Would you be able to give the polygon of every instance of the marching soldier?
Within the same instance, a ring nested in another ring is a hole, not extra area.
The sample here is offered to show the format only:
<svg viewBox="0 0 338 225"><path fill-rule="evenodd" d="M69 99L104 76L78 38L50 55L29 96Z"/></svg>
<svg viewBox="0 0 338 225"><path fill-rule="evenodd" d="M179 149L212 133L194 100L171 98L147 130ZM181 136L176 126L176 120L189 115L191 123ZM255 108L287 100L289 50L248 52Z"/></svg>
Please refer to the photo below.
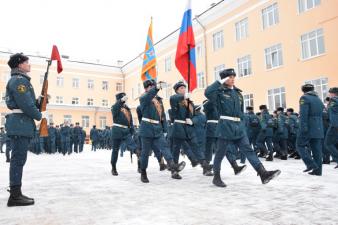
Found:
<svg viewBox="0 0 338 225"><path fill-rule="evenodd" d="M6 104L8 108L12 113L7 115L6 126L8 138L10 136L12 151L10 165L10 196L7 204L9 207L14 206L25 206L34 204L34 199L28 197L22 194L21 190L23 169L27 158L27 153L29 144L36 128L34 120L40 121L43 118L47 118L47 112L40 113L37 104L37 99L36 101L34 90L30 82L31 79L28 74L30 70L29 58L21 53L18 53L11 56L8 62L8 64L11 69L11 77L6 86Z"/></svg>
<svg viewBox="0 0 338 225"><path fill-rule="evenodd" d="M214 160L214 174L213 185L220 187L226 187L220 176L221 163L227 151L229 151L231 147L237 147L240 151L244 153L247 159L257 172L260 177L263 184L267 183L281 173L280 170L270 171L266 171L263 165L259 160L249 143L249 141L245 131L243 107L243 97L241 93L241 90L234 86L234 83L236 74L234 69L226 69L220 73L221 81L216 81L206 89L205 94L209 101L210 101L217 106L217 110L220 116L216 131L218 138L218 149L216 152Z"/></svg>
<svg viewBox="0 0 338 225"><path fill-rule="evenodd" d="M125 104L128 98L124 92L123 92L116 95L116 103L112 107L111 111L112 111L113 120L112 135L113 143L111 160L112 172L111 170L113 176L118 176L118 173L116 167L117 162L118 158L118 154L122 143L124 142L126 146L132 153L136 153L137 146L132 137L134 133L134 127L131 113L130 108Z"/></svg>
<svg viewBox="0 0 338 225"><path fill-rule="evenodd" d="M256 152L257 152L257 148L256 141L258 135L260 131L260 122L259 118L254 112L254 111L253 107L249 106L247 108L246 106L247 113L245 114L246 122L246 129L250 145L252 145L255 151ZM243 161L241 161L241 163L245 164L245 160Z"/></svg>
<svg viewBox="0 0 338 225"><path fill-rule="evenodd" d="M65 121L63 127L62 125L60 133L61 135L62 150L63 155L67 154L68 151L68 154L71 154L70 140L71 136L71 129L68 125L68 121Z"/></svg>
<svg viewBox="0 0 338 225"><path fill-rule="evenodd" d="M281 160L287 160L288 150L287 143L288 135L288 131L286 125L286 117L284 114L284 108L282 107L278 107L277 110L277 129L276 134L278 137L278 141L279 151L281 155Z"/></svg>
<svg viewBox="0 0 338 225"><path fill-rule="evenodd" d="M314 90L314 86L311 84L306 84L302 86L302 90L304 94L300 99L300 112L300 127L297 139L297 148L299 153L307 168L303 172L309 172L310 175L322 176L322 139L324 138L322 117L324 106L317 94ZM310 151L313 153L311 157Z"/></svg>
<svg viewBox="0 0 338 225"><path fill-rule="evenodd" d="M328 130L327 131L325 140L325 144L327 148L330 152L332 156L334 161L338 162L338 150L336 146L337 146L338 142L338 87L334 87L329 90L330 100L328 106L329 126ZM338 165L334 168L338 169Z"/></svg>
<svg viewBox="0 0 338 225"><path fill-rule="evenodd" d="M216 106L209 101L204 101L204 112L206 116L207 120L206 129L206 139L205 156L208 163L210 164L213 154L216 150L217 139L216 128L218 123L218 119L219 117L217 111Z"/></svg>
<svg viewBox="0 0 338 225"><path fill-rule="evenodd" d="M298 120L296 115L294 115L294 109L292 108L288 108L287 111L287 120L286 120L288 131L288 143L291 155L290 153L290 156L291 158L300 159L300 158L296 150L296 138L298 126Z"/></svg>
<svg viewBox="0 0 338 225"><path fill-rule="evenodd" d="M141 181L144 183L149 183L146 170L148 166L149 155L152 149L159 149L167 162L169 170L176 172L183 170L185 166L185 161L178 164L175 164L167 142L164 136L163 131L164 126L161 124L166 123L166 118L162 101L157 95L157 94L161 87L161 83L157 85L154 80L147 80L143 82L145 92L140 98L140 106L142 117L142 121L140 125L140 132L142 148L141 157Z"/></svg>
<svg viewBox="0 0 338 225"><path fill-rule="evenodd" d="M269 113L266 105L261 105L259 108L261 112L260 119L261 130L260 131L257 138L257 148L258 148L260 152L259 157L265 157L267 153L268 152L269 154L267 158L267 161L272 161L273 159L273 154L274 150L272 144L273 132L273 128L274 124L270 114ZM268 151L267 150L265 146L265 142L268 149Z"/></svg>
<svg viewBox="0 0 338 225"><path fill-rule="evenodd" d="M99 142L99 133L97 129L96 130L96 125L93 125L93 127L90 131L90 139L92 143L92 149L90 150L95 151L96 151L98 140Z"/></svg>
<svg viewBox="0 0 338 225"><path fill-rule="evenodd" d="M54 128L54 123L50 123L48 130L49 142L50 142L49 147L50 145L51 152L53 155L56 151L56 141L57 131L55 127Z"/></svg>
<svg viewBox="0 0 338 225"><path fill-rule="evenodd" d="M81 133L80 138L79 151L80 153L83 152L83 148L85 143L86 136L86 132L81 126Z"/></svg>
<svg viewBox="0 0 338 225"><path fill-rule="evenodd" d="M172 134L173 138L173 154L175 163L178 163L180 150L184 142L188 143L196 158L202 167L205 171L209 171L213 168L207 162L204 154L204 150L199 147L197 137L194 128L192 119L194 115L194 106L192 101L190 101L190 94L186 92L186 86L183 82L179 82L174 85L174 89L176 94L170 97L170 103L173 117L174 121ZM178 179L182 178L177 174L173 172L173 178Z"/></svg>
<svg viewBox="0 0 338 225"><path fill-rule="evenodd" d="M80 141L82 134L82 129L79 125L79 122L77 122L76 121L75 126L73 129L72 136L74 138L72 138L74 145L74 151L75 153L79 153L79 147Z"/></svg>

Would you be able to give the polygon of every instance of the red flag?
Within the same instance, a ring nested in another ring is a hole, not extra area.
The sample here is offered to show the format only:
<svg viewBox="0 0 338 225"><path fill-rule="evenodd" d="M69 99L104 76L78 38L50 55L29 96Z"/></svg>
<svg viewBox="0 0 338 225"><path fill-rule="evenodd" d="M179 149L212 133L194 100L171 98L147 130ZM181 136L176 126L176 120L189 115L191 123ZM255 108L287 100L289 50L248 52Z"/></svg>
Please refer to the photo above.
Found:
<svg viewBox="0 0 338 225"><path fill-rule="evenodd" d="M52 53L51 56L51 60L57 60L57 72L60 73L63 71L62 62L61 64L61 59L58 49L56 45L53 45Z"/></svg>

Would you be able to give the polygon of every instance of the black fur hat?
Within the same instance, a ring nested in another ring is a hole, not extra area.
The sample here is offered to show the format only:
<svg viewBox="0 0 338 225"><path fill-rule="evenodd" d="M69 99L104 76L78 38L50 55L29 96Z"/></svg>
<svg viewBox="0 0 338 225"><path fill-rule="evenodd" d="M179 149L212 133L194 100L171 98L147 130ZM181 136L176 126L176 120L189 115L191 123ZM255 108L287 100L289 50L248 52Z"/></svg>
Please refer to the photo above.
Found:
<svg viewBox="0 0 338 225"><path fill-rule="evenodd" d="M185 83L181 81L180 81L176 83L173 88L175 91L176 92L178 88L182 87L182 86L186 87Z"/></svg>
<svg viewBox="0 0 338 225"><path fill-rule="evenodd" d="M126 96L126 93L122 92L117 94L116 95L116 101L120 100L121 99L125 96Z"/></svg>
<svg viewBox="0 0 338 225"><path fill-rule="evenodd" d="M338 87L333 87L329 89L329 93L331 93L337 95L338 95Z"/></svg>
<svg viewBox="0 0 338 225"><path fill-rule="evenodd" d="M145 89L149 87L150 86L156 85L156 81L152 79L151 80L147 80L143 82L143 85Z"/></svg>
<svg viewBox="0 0 338 225"><path fill-rule="evenodd" d="M253 111L254 110L253 107L249 106L245 108L247 109L245 110L247 110L250 111L248 110Z"/></svg>
<svg viewBox="0 0 338 225"><path fill-rule="evenodd" d="M259 108L261 110L267 110L267 106L265 105L260 105Z"/></svg>
<svg viewBox="0 0 338 225"><path fill-rule="evenodd" d="M232 68L228 68L230 69L226 69L220 72L220 78L223 79L230 76L236 76L235 70Z"/></svg>
<svg viewBox="0 0 338 225"><path fill-rule="evenodd" d="M17 68L19 64L23 63L29 60L29 58L22 53L18 53L11 55L9 60L8 63L9 67L12 69Z"/></svg>
<svg viewBox="0 0 338 225"><path fill-rule="evenodd" d="M284 108L282 107L278 107L276 111L279 112L284 112Z"/></svg>
<svg viewBox="0 0 338 225"><path fill-rule="evenodd" d="M310 84L306 84L301 87L303 88L301 88L303 93L310 92L310 91L314 91L314 85Z"/></svg>

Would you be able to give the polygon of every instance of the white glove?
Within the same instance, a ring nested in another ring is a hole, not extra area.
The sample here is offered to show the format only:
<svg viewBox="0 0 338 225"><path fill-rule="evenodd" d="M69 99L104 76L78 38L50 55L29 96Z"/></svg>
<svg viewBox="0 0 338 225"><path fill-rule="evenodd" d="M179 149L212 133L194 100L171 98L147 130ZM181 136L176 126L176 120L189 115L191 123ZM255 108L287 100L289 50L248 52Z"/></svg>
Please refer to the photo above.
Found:
<svg viewBox="0 0 338 225"><path fill-rule="evenodd" d="M186 122L188 125L193 125L193 123L191 119L189 117L188 119L187 117Z"/></svg>
<svg viewBox="0 0 338 225"><path fill-rule="evenodd" d="M126 102L128 99L128 97L126 96L122 97L121 100L122 102Z"/></svg>
<svg viewBox="0 0 338 225"><path fill-rule="evenodd" d="M223 84L230 78L228 77L225 78L220 80L219 82L222 84Z"/></svg>
<svg viewBox="0 0 338 225"><path fill-rule="evenodd" d="M43 111L42 113L41 111L42 117L42 119L48 119L49 116L48 111Z"/></svg>
<svg viewBox="0 0 338 225"><path fill-rule="evenodd" d="M190 99L191 97L191 95L188 91L186 94L185 92L184 98L186 99Z"/></svg>
<svg viewBox="0 0 338 225"><path fill-rule="evenodd" d="M167 137L167 133L164 133L164 137Z"/></svg>
<svg viewBox="0 0 338 225"><path fill-rule="evenodd" d="M163 83L162 82L159 82L156 84L156 88L160 90L162 90L163 86L162 88Z"/></svg>

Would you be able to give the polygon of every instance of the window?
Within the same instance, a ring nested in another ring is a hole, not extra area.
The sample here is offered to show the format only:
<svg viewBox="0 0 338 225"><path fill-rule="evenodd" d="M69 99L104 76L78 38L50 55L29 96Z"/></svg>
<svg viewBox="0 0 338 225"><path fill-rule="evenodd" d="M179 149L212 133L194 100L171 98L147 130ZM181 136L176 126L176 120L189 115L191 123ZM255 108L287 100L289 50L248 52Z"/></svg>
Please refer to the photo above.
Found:
<svg viewBox="0 0 338 225"><path fill-rule="evenodd" d="M79 98L77 97L73 97L72 100L72 105L78 105L79 103Z"/></svg>
<svg viewBox="0 0 338 225"><path fill-rule="evenodd" d="M312 31L301 36L302 52L302 57L303 59L307 59L319 55L323 54L325 52L324 39L323 33L323 29L318 29L313 31Z"/></svg>
<svg viewBox="0 0 338 225"><path fill-rule="evenodd" d="M265 29L278 23L279 23L279 18L278 5L277 3L273 3L275 4L271 5L264 9L262 11L263 29Z"/></svg>
<svg viewBox="0 0 338 225"><path fill-rule="evenodd" d="M283 65L282 49L282 45L280 44L278 44L271 47L265 49L266 68L266 69L270 69L278 67Z"/></svg>
<svg viewBox="0 0 338 225"><path fill-rule="evenodd" d="M249 106L254 107L253 94L245 94L244 96L243 94L244 104L244 109Z"/></svg>
<svg viewBox="0 0 338 225"><path fill-rule="evenodd" d="M107 91L108 91L108 81L102 81L102 90Z"/></svg>
<svg viewBox="0 0 338 225"><path fill-rule="evenodd" d="M203 89L205 88L205 76L203 72L201 72L197 74L197 86L198 88Z"/></svg>
<svg viewBox="0 0 338 225"><path fill-rule="evenodd" d="M62 77L57 77L57 86L59 87L63 87L64 83L64 78Z"/></svg>
<svg viewBox="0 0 338 225"><path fill-rule="evenodd" d="M172 85L167 83L163 83L162 85L162 89L163 95L165 99L169 99L172 94Z"/></svg>
<svg viewBox="0 0 338 225"><path fill-rule="evenodd" d="M235 24L236 32L236 40L238 41L244 39L248 37L248 18L246 18L240 21Z"/></svg>
<svg viewBox="0 0 338 225"><path fill-rule="evenodd" d="M6 92L2 92L1 95L1 102L5 102L6 100Z"/></svg>
<svg viewBox="0 0 338 225"><path fill-rule="evenodd" d="M170 72L171 70L171 56L169 56L165 58L165 72Z"/></svg>
<svg viewBox="0 0 338 225"><path fill-rule="evenodd" d="M315 88L315 90L318 94L319 98L323 101L324 101L328 94L328 78L322 78L314 80L306 81L305 84L313 84Z"/></svg>
<svg viewBox="0 0 338 225"><path fill-rule="evenodd" d="M252 74L251 57L252 56L248 55L237 59L238 69L238 76L240 77L244 77L249 75Z"/></svg>
<svg viewBox="0 0 338 225"><path fill-rule="evenodd" d="M79 79L77 78L73 78L72 83L72 87L75 88L79 88Z"/></svg>
<svg viewBox="0 0 338 225"><path fill-rule="evenodd" d="M224 46L224 42L223 31L219 31L219 32L213 34L213 50L216 51L219 49L223 48Z"/></svg>
<svg viewBox="0 0 338 225"><path fill-rule="evenodd" d="M44 79L44 75L40 75L40 85L43 85Z"/></svg>
<svg viewBox="0 0 338 225"><path fill-rule="evenodd" d="M64 115L64 122L66 123L67 122L69 124L73 123L72 122L72 116L70 115Z"/></svg>
<svg viewBox="0 0 338 225"><path fill-rule="evenodd" d="M108 100L107 99L103 99L102 102L102 107L108 107Z"/></svg>
<svg viewBox="0 0 338 225"><path fill-rule="evenodd" d="M116 83L116 92L122 92L123 91L123 87L122 83Z"/></svg>
<svg viewBox="0 0 338 225"><path fill-rule="evenodd" d="M82 116L82 127L84 128L88 128L89 126L89 116Z"/></svg>
<svg viewBox="0 0 338 225"><path fill-rule="evenodd" d="M92 98L88 98L87 101L87 106L93 106L93 99Z"/></svg>
<svg viewBox="0 0 338 225"><path fill-rule="evenodd" d="M48 117L48 124L53 123L53 114L49 114Z"/></svg>
<svg viewBox="0 0 338 225"><path fill-rule="evenodd" d="M319 5L320 5L321 1L322 0L298 0L298 9L299 13L301 13L309 10Z"/></svg>
<svg viewBox="0 0 338 225"><path fill-rule="evenodd" d="M103 129L106 127L106 117L105 116L101 116L100 118L99 116L99 120L100 128Z"/></svg>
<svg viewBox="0 0 338 225"><path fill-rule="evenodd" d="M1 126L4 127L6 123L6 113L1 113Z"/></svg>
<svg viewBox="0 0 338 225"><path fill-rule="evenodd" d="M202 42L198 42L195 47L196 51L196 57L199 58L203 56L203 47Z"/></svg>
<svg viewBox="0 0 338 225"><path fill-rule="evenodd" d="M63 97L61 96L56 96L56 104L63 104Z"/></svg>
<svg viewBox="0 0 338 225"><path fill-rule="evenodd" d="M88 80L88 89L94 89L94 80Z"/></svg>
<svg viewBox="0 0 338 225"><path fill-rule="evenodd" d="M285 88L283 87L279 88L273 89L268 90L268 100L269 108L270 110L274 110L279 107L283 107L286 108L285 92Z"/></svg>
<svg viewBox="0 0 338 225"><path fill-rule="evenodd" d="M219 73L225 69L225 65L223 63L222 65L216 66L214 69L214 74L215 80L219 80L220 78L219 74L221 74Z"/></svg>

